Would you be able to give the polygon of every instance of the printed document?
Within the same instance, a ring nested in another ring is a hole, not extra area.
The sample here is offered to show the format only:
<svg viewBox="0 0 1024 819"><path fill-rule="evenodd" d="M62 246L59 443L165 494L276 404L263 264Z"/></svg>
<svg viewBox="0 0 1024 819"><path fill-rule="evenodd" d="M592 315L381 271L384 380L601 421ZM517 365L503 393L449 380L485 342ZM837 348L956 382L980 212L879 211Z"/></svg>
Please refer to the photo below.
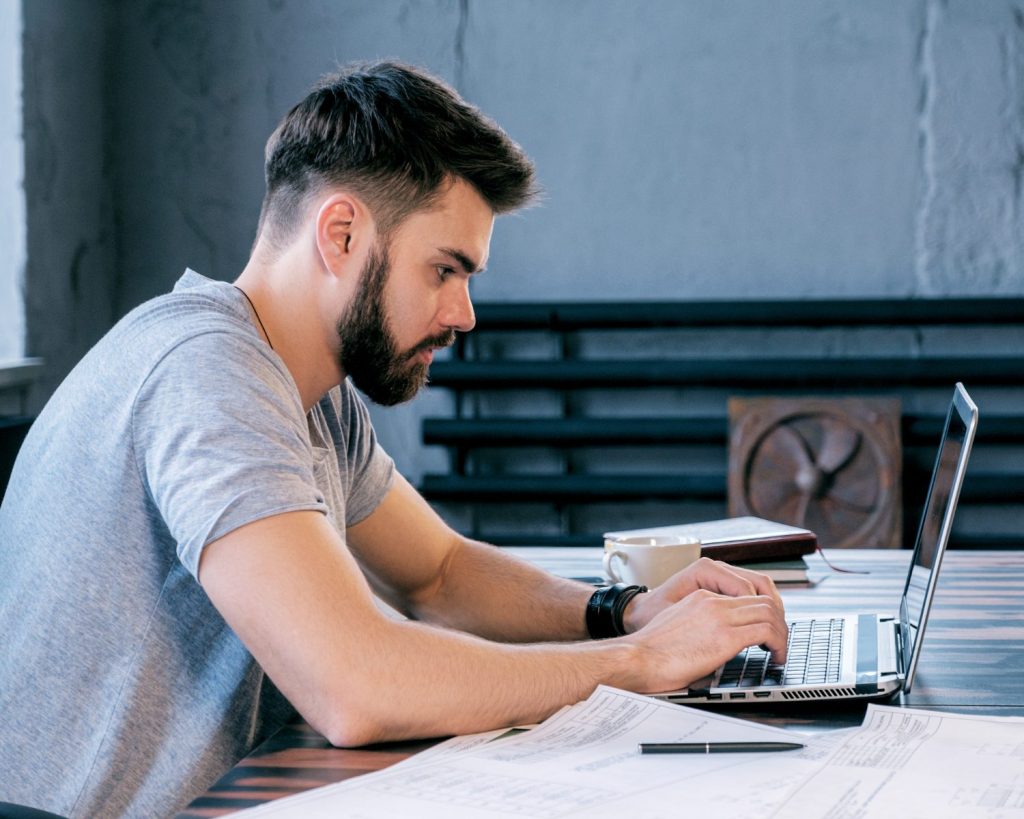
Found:
<svg viewBox="0 0 1024 819"><path fill-rule="evenodd" d="M976 817L1024 817L1024 718L988 717L871 705L861 728L847 735L827 761L791 794L774 816L783 819L812 816L865 819L899 817L903 819L950 817L969 819Z"/></svg>
<svg viewBox="0 0 1024 819"><path fill-rule="evenodd" d="M244 811L239 817L307 818L405 816L445 819L468 817L645 817L667 819L682 815L749 818L751 814L779 819L843 819L964 817L1024 817L1024 719L961 715L870 705L862 727L807 736L601 686L587 701L563 709L534 729L519 733L498 730L450 740L391 768ZM772 753L639 755L638 742L794 741L806 743L804 750Z"/></svg>
<svg viewBox="0 0 1024 819"><path fill-rule="evenodd" d="M448 751L443 744L418 761L416 757L385 770L242 812L239 817L354 817L409 816L443 819L467 817L616 817L627 815L677 817L684 803L688 812L717 806L716 816L749 816L752 803L764 810L779 805L791 790L816 770L819 759L830 751L830 743L814 741L804 750L783 753L639 756L638 742L794 741L795 733L713 713L705 712L602 686L588 700L563 710L528 732L502 737L502 732L489 732L468 741L458 737Z"/></svg>

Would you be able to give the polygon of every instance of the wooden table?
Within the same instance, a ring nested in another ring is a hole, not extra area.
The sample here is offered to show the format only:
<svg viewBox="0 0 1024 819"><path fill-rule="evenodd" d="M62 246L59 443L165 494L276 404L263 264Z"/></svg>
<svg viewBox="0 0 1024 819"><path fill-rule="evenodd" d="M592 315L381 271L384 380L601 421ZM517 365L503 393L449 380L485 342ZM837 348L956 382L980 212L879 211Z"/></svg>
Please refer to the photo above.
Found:
<svg viewBox="0 0 1024 819"><path fill-rule="evenodd" d="M923 651L912 691L899 702L912 707L980 714L1024 715L1024 551L986 552L947 552L926 633ZM354 750L336 749L304 723L288 726L229 771L208 792L196 799L180 817L212 817L390 766L433 744L434 740L389 744ZM903 585L910 552L865 551L829 552L830 559L839 567L869 572L865 574L831 573L818 558L810 558L812 583L781 587L788 612L798 614L819 611L895 611ZM866 706L826 703L769 709L732 709L731 714L802 730L823 730L860 724ZM559 574L584 576L599 574L600 549L514 549Z"/></svg>

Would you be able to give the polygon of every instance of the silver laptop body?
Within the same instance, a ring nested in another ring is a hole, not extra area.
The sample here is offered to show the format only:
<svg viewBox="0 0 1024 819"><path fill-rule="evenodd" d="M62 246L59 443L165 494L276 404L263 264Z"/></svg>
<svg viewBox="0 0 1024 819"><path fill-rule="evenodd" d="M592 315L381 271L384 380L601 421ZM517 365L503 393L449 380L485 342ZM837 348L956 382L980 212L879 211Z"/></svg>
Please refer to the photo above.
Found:
<svg viewBox="0 0 1024 819"><path fill-rule="evenodd" d="M948 541L977 425L978 409L961 383L957 383L947 417L905 585L895 615L868 614L805 616L791 623L787 663L783 667L772 665L768 654L758 647L749 648L710 676L686 689L657 695L671 701L688 704L701 703L720 705L760 702L883 699L911 689L943 553Z"/></svg>

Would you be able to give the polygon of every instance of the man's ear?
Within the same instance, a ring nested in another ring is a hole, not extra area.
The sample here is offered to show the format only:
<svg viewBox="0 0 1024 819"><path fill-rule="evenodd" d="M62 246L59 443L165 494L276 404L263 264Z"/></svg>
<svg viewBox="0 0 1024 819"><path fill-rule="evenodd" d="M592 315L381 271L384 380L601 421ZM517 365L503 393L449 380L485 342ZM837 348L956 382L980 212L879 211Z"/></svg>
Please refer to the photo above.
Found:
<svg viewBox="0 0 1024 819"><path fill-rule="evenodd" d="M358 198L346 193L335 193L322 202L316 216L316 245L325 269L338 275L370 246L374 229L372 220L366 207Z"/></svg>

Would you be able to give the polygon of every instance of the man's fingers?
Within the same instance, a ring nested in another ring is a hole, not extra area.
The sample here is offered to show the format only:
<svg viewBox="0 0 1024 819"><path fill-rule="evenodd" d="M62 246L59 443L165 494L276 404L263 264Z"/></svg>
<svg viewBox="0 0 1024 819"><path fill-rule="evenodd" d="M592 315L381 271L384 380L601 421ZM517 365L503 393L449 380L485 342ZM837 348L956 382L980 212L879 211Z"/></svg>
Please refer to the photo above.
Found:
<svg viewBox="0 0 1024 819"><path fill-rule="evenodd" d="M755 623L744 628L751 628L758 632L747 639L744 647L754 645L759 646L770 653L775 663L782 664L786 662L788 650L788 628L785 624L765 623Z"/></svg>
<svg viewBox="0 0 1024 819"><path fill-rule="evenodd" d="M721 605L728 607L729 613L725 620L725 624L735 631L740 649L753 645L760 645L772 653L777 662L785 662L788 639L788 626L781 610L769 596L755 596L755 597L723 599Z"/></svg>
<svg viewBox="0 0 1024 819"><path fill-rule="evenodd" d="M729 566L730 570L735 573L748 580L754 587L757 595L763 595L771 597L782 609L782 600L774 582L771 578L758 572L734 566Z"/></svg>
<svg viewBox="0 0 1024 819"><path fill-rule="evenodd" d="M650 651L644 680L639 687L645 691L671 690L691 683L709 673L747 646L764 645L780 663L785 660L788 637L788 628L781 608L770 595L757 595L735 597L701 588L663 609L640 630L626 639L634 638Z"/></svg>
<svg viewBox="0 0 1024 819"><path fill-rule="evenodd" d="M764 595L773 598L781 609L782 605L781 598L773 581L766 576L757 572L717 561L705 558L701 559L701 586L733 597Z"/></svg>
<svg viewBox="0 0 1024 819"><path fill-rule="evenodd" d="M787 661L787 636L779 634L775 627L764 623L758 623L740 627L736 632L744 637L744 644L736 653L749 646L757 646L770 653L774 663L783 664Z"/></svg>
<svg viewBox="0 0 1024 819"><path fill-rule="evenodd" d="M751 596L757 593L755 585L745 574L724 563L707 558L702 558L697 565L700 572L700 587L733 597Z"/></svg>

